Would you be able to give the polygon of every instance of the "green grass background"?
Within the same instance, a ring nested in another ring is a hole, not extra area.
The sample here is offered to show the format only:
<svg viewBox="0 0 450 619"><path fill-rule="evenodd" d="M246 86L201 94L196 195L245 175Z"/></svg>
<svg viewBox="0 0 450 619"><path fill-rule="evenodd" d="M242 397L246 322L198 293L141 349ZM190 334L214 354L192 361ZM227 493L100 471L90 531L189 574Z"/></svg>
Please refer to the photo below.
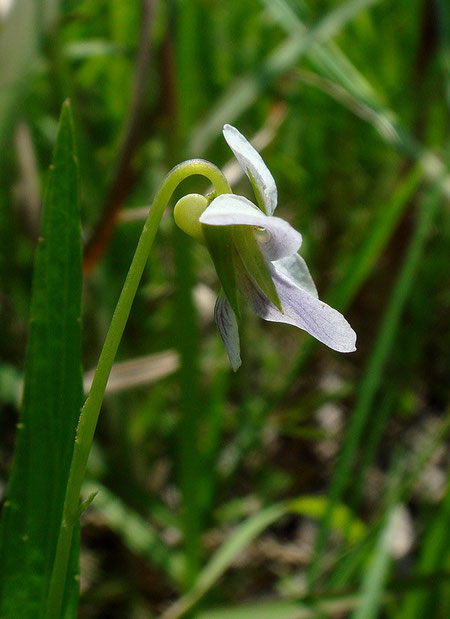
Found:
<svg viewBox="0 0 450 619"><path fill-rule="evenodd" d="M358 334L358 351L351 355L337 355L295 328L261 321L247 312L242 319L242 369L232 374L212 319L217 280L208 252L175 228L169 209L162 223L120 349L114 384L106 396L83 494L100 491L82 518L79 617L245 617L447 617L450 612L448 453L449 405L449 196L450 14L445 0L249 0L245 2L210 0L16 0L9 14L0 16L0 493L4 500L12 466L29 327L33 264L62 101L71 97L85 261L82 302L82 360L85 373L94 367L148 208L161 180L172 166L191 156L208 158L220 168L232 160L220 127L228 121L257 143L279 186L279 214L303 233L303 251L322 298L344 313ZM48 451L37 445L36 475L52 476L61 446L50 435ZM33 421L46 431L44 406L34 398ZM208 190L202 179L189 179L178 193ZM250 183L240 177L233 189L251 198ZM77 334L66 332L67 342L76 350Z"/></svg>

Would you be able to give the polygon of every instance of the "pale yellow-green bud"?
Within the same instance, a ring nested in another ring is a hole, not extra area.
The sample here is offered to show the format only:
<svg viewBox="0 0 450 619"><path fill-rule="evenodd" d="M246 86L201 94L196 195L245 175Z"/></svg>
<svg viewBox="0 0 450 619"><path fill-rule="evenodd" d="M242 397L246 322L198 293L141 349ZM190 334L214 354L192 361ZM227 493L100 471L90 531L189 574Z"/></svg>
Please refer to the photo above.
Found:
<svg viewBox="0 0 450 619"><path fill-rule="evenodd" d="M201 223L199 222L199 218L209 204L209 200L205 196L198 194L188 194L180 199L176 204L174 210L174 218L176 223L180 229L193 238L203 243L205 242Z"/></svg>

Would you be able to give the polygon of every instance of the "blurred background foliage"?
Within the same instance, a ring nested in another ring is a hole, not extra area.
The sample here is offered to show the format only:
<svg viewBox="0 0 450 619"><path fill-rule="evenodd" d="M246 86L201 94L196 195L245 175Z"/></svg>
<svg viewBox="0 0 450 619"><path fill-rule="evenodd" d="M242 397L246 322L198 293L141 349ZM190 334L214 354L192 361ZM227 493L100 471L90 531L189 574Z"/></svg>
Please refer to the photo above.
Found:
<svg viewBox="0 0 450 619"><path fill-rule="evenodd" d="M243 368L233 376L212 320L217 280L206 250L175 229L169 210L164 218L114 368L89 467L85 491L101 490L83 518L80 617L179 617L193 608L194 617L218 617L445 617L450 614L448 454L449 244L449 195L450 18L446 0L250 0L243 2L212 0L3 0L0 4L0 348L0 489L3 494L11 467L26 342L33 257L39 232L40 210L62 101L70 96L75 117L84 243L83 352L86 387L95 364L148 208L163 176L173 165L191 156L207 158L226 169L235 188L250 197L250 187L234 166L220 130L225 121L236 125L261 151L279 186L279 213L304 234L303 250L322 297L344 312L359 336L358 353L342 356L316 343L305 333L245 315L242 330ZM184 192L208 190L201 178L184 183Z"/></svg>

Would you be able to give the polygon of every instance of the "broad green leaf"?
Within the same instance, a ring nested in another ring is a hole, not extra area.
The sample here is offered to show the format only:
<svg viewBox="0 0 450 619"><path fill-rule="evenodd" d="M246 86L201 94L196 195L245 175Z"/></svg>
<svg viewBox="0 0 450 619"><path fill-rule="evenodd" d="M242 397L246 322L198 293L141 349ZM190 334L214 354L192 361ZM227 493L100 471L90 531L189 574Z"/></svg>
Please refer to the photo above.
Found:
<svg viewBox="0 0 450 619"><path fill-rule="evenodd" d="M214 226L203 224L202 227L207 246L214 264L216 271L222 286L230 304L237 317L240 317L238 304L236 276L233 259L233 246L232 231L227 227Z"/></svg>
<svg viewBox="0 0 450 619"><path fill-rule="evenodd" d="M234 243L247 273L255 285L257 285L267 297L281 312L283 311L281 303L270 273L257 241L252 227L241 225L232 226L232 234Z"/></svg>
<svg viewBox="0 0 450 619"><path fill-rule="evenodd" d="M30 328L25 367L23 399L13 468L4 509L0 533L0 617L34 619L42 616L60 524L63 503L82 397L81 351L81 241L77 186L77 167L74 153L73 130L70 106L67 101L63 106L44 206L42 233L36 254L30 318ZM73 607L65 616L74 616L77 596L76 563L77 547L74 541L72 569L68 577L66 598Z"/></svg>

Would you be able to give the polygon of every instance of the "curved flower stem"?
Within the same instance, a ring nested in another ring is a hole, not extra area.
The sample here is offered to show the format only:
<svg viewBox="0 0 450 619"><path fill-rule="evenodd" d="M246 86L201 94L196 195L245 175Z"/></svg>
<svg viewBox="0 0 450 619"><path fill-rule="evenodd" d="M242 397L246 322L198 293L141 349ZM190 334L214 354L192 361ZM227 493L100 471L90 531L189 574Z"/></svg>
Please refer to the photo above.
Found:
<svg viewBox="0 0 450 619"><path fill-rule="evenodd" d="M63 509L63 513L47 601L45 618L56 619L60 617L74 527L80 515L79 498L88 458L108 379L129 314L139 284L163 213L174 191L181 182L192 175L203 175L214 185L217 194L232 193L228 183L218 168L209 162L199 159L194 159L182 163L171 170L160 187L146 221L133 259L108 330L95 372L91 388L80 415Z"/></svg>

